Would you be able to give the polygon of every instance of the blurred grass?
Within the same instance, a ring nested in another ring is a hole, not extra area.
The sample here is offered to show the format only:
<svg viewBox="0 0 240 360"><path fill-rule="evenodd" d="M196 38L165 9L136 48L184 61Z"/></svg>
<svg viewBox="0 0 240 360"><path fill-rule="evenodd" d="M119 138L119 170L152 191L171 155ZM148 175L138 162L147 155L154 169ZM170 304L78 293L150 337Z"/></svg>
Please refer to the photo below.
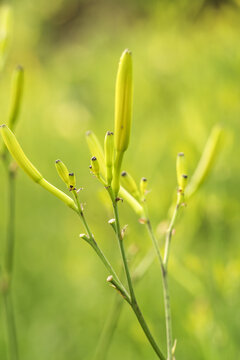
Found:
<svg viewBox="0 0 240 360"><path fill-rule="evenodd" d="M220 6L204 5L203 1L175 1L170 4L166 1L70 1L62 0L34 2L24 0L14 3L14 31L7 65L0 78L1 123L5 123L9 101L11 71L20 62L26 69L25 91L20 122L16 131L25 151L47 179L63 189L55 171L54 162L59 157L77 174L79 186L83 186L82 201L86 203L86 214L99 242L107 254L119 266L119 255L117 245L107 221L111 216L110 208L103 204L101 199L105 199L100 186L88 172L89 156L84 136L86 130L93 129L102 140L106 130L113 130L115 76L119 57L123 49L129 47L134 53L134 116L131 143L123 166L137 178L148 177L152 191L149 197L149 205L155 228L165 218L176 186L175 171L175 156L180 151L184 151L189 163L189 174L193 172L212 126L219 121L225 127L225 140L215 168L199 193L191 200L178 223L170 260L171 289L174 336L178 339L176 355L178 359L234 359L240 351L239 341L240 321L239 303L240 275L239 245L240 181L239 161L240 151L238 142L240 106L240 10L238 1ZM17 189L17 238L14 289L21 358L25 360L56 359L91 359L109 308L113 300L114 292L105 284L106 272L92 252L77 236L83 229L76 216L59 202L33 183L19 170ZM155 358L134 317L125 306L109 355L109 359L150 359ZM143 310L156 336L165 345L163 305L159 300L161 293L158 266L156 262L138 287L137 292ZM127 247L133 243L139 248L139 258L151 245L143 228L128 205L123 203L121 210L122 224L128 223ZM2 253L5 232L6 210L5 181L2 163L0 169L0 257ZM0 306L0 359L6 359L5 335Z"/></svg>

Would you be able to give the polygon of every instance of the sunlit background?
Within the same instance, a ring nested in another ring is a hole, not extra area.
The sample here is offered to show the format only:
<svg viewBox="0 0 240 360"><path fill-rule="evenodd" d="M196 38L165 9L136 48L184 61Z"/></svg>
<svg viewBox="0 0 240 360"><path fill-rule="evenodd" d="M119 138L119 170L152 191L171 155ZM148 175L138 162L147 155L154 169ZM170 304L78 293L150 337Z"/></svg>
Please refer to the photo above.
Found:
<svg viewBox="0 0 240 360"><path fill-rule="evenodd" d="M118 245L107 222L112 216L110 204L102 187L89 172L90 157L85 140L85 132L91 128L103 140L106 130L113 130L115 78L120 55L125 48L132 49L134 70L134 110L131 141L122 166L138 180L143 176L148 178L151 191L148 200L151 217L159 238L163 239L163 228L176 188L175 161L177 152L184 151L188 162L189 176L193 173L213 124L220 123L224 128L224 140L211 174L180 216L173 240L169 265L174 337L177 341L176 358L187 360L237 359L240 352L239 334L240 330L240 261L239 256L240 192L239 149L240 119L240 1L228 0L197 0L193 1L141 0L44 0L38 1L22 0L13 2L13 26L8 58L0 77L0 124L6 121L9 107L12 71L19 63L25 68L25 84L23 101L16 133L26 153L47 179L64 191L65 187L55 172L55 159L61 158L77 176L77 185L85 189L81 192L81 200L85 205L85 212L99 244L118 269L120 262ZM103 327L116 294L105 281L108 274L90 247L78 238L83 228L77 216L58 200L31 181L20 169L17 182L16 217L16 243L13 291L21 360L92 360ZM125 304L106 359L156 359L130 309ZM154 335L165 351L164 315L159 267L156 260L136 289L137 297ZM137 253L130 258L135 264L151 246L145 228L128 205L124 202L120 207L122 224L129 224L125 241L128 249ZM4 245L7 201L5 172L0 162L0 254L2 259ZM0 302L0 360L7 360L6 334L2 306Z"/></svg>

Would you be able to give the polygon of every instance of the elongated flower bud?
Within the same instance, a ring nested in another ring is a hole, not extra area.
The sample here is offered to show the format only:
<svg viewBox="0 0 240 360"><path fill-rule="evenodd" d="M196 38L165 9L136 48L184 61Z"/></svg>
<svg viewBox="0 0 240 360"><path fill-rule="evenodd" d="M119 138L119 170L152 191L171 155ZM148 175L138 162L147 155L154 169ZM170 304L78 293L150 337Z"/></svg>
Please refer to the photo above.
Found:
<svg viewBox="0 0 240 360"><path fill-rule="evenodd" d="M106 171L106 167L105 162L103 149L96 135L91 131L87 131L86 134L86 138L87 144L89 148L91 156L93 157L95 156L98 160L99 165L101 174L104 178L105 177Z"/></svg>
<svg viewBox="0 0 240 360"><path fill-rule="evenodd" d="M12 91L11 98L10 113L9 117L8 126L11 130L14 130L19 112L21 103L23 88L24 76L24 72L23 67L19 66L14 70L12 80Z"/></svg>
<svg viewBox="0 0 240 360"><path fill-rule="evenodd" d="M15 136L12 132L6 125L2 125L0 128L2 137L5 144L12 156L16 161L21 168L31 177L33 181L38 182L39 182L42 177L40 173L29 160L24 153Z"/></svg>
<svg viewBox="0 0 240 360"><path fill-rule="evenodd" d="M135 181L131 175L125 171L124 170L121 174L121 183L126 190L135 198L139 201L140 200L140 196L138 188Z"/></svg>
<svg viewBox="0 0 240 360"><path fill-rule="evenodd" d="M70 173L68 174L69 176L68 175L69 181L69 186L70 190L75 190L76 186L76 178L74 173Z"/></svg>
<svg viewBox="0 0 240 360"><path fill-rule="evenodd" d="M97 158L94 155L91 159L91 168L92 172L95 176L99 177L100 173L99 163Z"/></svg>
<svg viewBox="0 0 240 360"><path fill-rule="evenodd" d="M185 158L184 153L180 152L177 156L176 167L177 176L178 188L181 192L184 192L186 185L187 177L186 162Z"/></svg>
<svg viewBox="0 0 240 360"><path fill-rule="evenodd" d="M147 178L143 177L142 179L141 177L140 184L140 192L142 197L144 197L146 193L147 189Z"/></svg>
<svg viewBox="0 0 240 360"><path fill-rule="evenodd" d="M32 180L40 185L48 191L58 198L75 211L77 211L76 205L72 199L64 193L44 179L40 172L38 171L26 156L23 151L15 136L12 132L5 124L0 127L0 132L4 141L4 142L10 153L17 163L27 174Z"/></svg>
<svg viewBox="0 0 240 360"><path fill-rule="evenodd" d="M65 164L60 160L56 160L55 164L56 168L57 171L59 176L62 180L67 186L68 188L69 186L69 172Z"/></svg>
<svg viewBox="0 0 240 360"><path fill-rule="evenodd" d="M9 40L10 36L11 22L12 12L10 7L6 5L5 5L1 7L0 12L0 71L4 65L6 58L8 47Z"/></svg>
<svg viewBox="0 0 240 360"><path fill-rule="evenodd" d="M188 198L194 194L205 180L213 166L216 157L218 153L219 148L223 132L223 129L219 125L213 126L213 128L208 139L206 144L199 162L196 169L186 190L186 195Z"/></svg>
<svg viewBox="0 0 240 360"><path fill-rule="evenodd" d="M142 218L146 217L145 216L144 210L142 205L126 190L121 186L120 185L119 196L122 198L127 201L132 208L136 213L138 215Z"/></svg>
<svg viewBox="0 0 240 360"><path fill-rule="evenodd" d="M129 143L131 127L132 117L133 86L132 85L132 55L129 50L125 50L121 56L118 71L116 83L115 104L115 117L114 146L116 154L115 158L113 180L112 186L115 196L117 196L119 190L120 182L120 174L122 161L124 153L128 147Z"/></svg>
<svg viewBox="0 0 240 360"><path fill-rule="evenodd" d="M110 185L111 185L112 177L112 171L113 159L114 143L114 139L113 132L108 131L105 136L104 146L105 156L105 164L107 168L107 184Z"/></svg>
<svg viewBox="0 0 240 360"><path fill-rule="evenodd" d="M120 59L116 83L115 104L115 151L126 151L129 143L130 134L132 117L132 103L133 99L132 80L132 56L131 52L127 48L123 53Z"/></svg>

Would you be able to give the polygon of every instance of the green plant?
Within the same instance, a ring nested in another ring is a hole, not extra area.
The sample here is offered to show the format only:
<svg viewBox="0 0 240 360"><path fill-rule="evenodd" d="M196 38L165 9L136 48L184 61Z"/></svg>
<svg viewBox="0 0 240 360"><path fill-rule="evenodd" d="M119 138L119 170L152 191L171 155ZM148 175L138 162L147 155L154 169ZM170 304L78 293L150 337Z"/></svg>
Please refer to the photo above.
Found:
<svg viewBox="0 0 240 360"><path fill-rule="evenodd" d="M222 131L220 127L215 127L210 137L202 158L192 179L187 186L187 178L184 154L180 152L177 157L177 188L175 205L173 207L172 215L166 236L163 256L160 250L159 245L153 230L147 207L146 199L148 191L146 178L142 178L138 187L132 177L126 172L121 172L123 157L128 147L130 137L132 110L132 53L125 49L120 60L116 86L115 117L115 129L114 134L110 130L106 133L103 150L100 143L92 131L87 133L87 142L92 156L90 168L92 173L106 189L112 204L114 218L109 221L117 237L127 284L127 288L114 269L111 263L106 257L96 241L86 217L84 208L79 199L79 192L74 173L70 172L60 159L56 161L56 170L70 192L71 197L66 194L48 182L28 159L19 144L13 132L5 125L1 125L1 134L5 144L12 156L18 164L31 178L35 182L57 197L74 211L80 218L85 229L85 233L80 234L80 238L88 243L93 249L106 268L109 274L107 281L122 297L129 305L136 316L149 342L158 358L162 360L174 360L176 343L173 339L171 313L168 279L168 261L172 236L178 213L184 207L185 203L196 191L203 181L212 165ZM129 203L140 218L140 222L147 227L151 239L160 265L163 287L167 342L167 356L165 356L153 337L151 332L139 307L134 288L134 282L140 279L147 270L151 263L153 258L152 254L143 259L136 271L131 275L127 259L124 242L125 228L121 228L118 209L119 203L123 199ZM118 317L115 317L111 325L116 323Z"/></svg>

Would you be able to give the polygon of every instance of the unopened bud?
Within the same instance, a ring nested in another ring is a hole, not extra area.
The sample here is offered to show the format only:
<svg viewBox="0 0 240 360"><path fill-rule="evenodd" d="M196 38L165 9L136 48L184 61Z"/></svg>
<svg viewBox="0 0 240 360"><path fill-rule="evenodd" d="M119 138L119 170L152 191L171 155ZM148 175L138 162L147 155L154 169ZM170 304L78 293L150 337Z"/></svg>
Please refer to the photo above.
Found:
<svg viewBox="0 0 240 360"><path fill-rule="evenodd" d="M115 117L114 146L116 154L114 165L113 182L112 186L115 196L117 196L119 190L120 182L120 174L122 161L124 153L128 147L130 136L132 117L132 102L133 98L132 79L132 55L129 50L125 50L121 56L118 71L116 83L115 104Z"/></svg>
<svg viewBox="0 0 240 360"><path fill-rule="evenodd" d="M197 167L194 173L186 190L186 195L188 198L194 194L205 180L213 166L216 157L218 153L223 132L223 129L219 125L213 126L213 128L208 139Z"/></svg>
<svg viewBox="0 0 240 360"><path fill-rule="evenodd" d="M14 70L12 80L12 91L11 98L10 113L9 117L8 126L11 130L14 130L19 112L20 108L23 90L24 75L24 71L22 67L23 66L19 66Z"/></svg>
<svg viewBox="0 0 240 360"><path fill-rule="evenodd" d="M124 188L135 198L138 200L140 200L140 196L138 188L135 181L131 175L125 171L124 170L121 174L121 183Z"/></svg>
<svg viewBox="0 0 240 360"><path fill-rule="evenodd" d="M34 166L26 156L12 131L5 125L1 125L3 126L0 126L0 131L4 142L10 153L15 160L22 169L31 177L33 181L38 182L42 179L42 175L40 173Z"/></svg>
<svg viewBox="0 0 240 360"><path fill-rule="evenodd" d="M91 159L91 165L92 169L91 167L92 172L95 176L99 177L100 173L99 164L98 160L94 155Z"/></svg>
<svg viewBox="0 0 240 360"><path fill-rule="evenodd" d="M76 178L74 173L69 173L68 176L69 182L69 186L70 190L75 190L76 188Z"/></svg>
<svg viewBox="0 0 240 360"><path fill-rule="evenodd" d="M113 157L114 143L114 139L113 132L108 131L105 136L104 146L105 154L105 164L107 168L107 184L110 185L112 180L112 173Z"/></svg>
<svg viewBox="0 0 240 360"><path fill-rule="evenodd" d="M145 196L147 189L147 178L143 177L142 177L140 181L140 192L143 197Z"/></svg>
<svg viewBox="0 0 240 360"><path fill-rule="evenodd" d="M106 167L105 162L103 149L96 135L91 131L87 131L86 134L86 139L89 150L92 157L94 156L97 157L100 169L101 175L105 177L106 171Z"/></svg>
<svg viewBox="0 0 240 360"><path fill-rule="evenodd" d="M65 164L60 160L56 160L55 164L56 168L57 171L59 176L62 180L67 186L68 188L69 186L69 172Z"/></svg>
<svg viewBox="0 0 240 360"><path fill-rule="evenodd" d="M178 189L182 192L184 192L187 182L186 167L186 163L184 153L180 152L177 156L176 167L177 177Z"/></svg>

